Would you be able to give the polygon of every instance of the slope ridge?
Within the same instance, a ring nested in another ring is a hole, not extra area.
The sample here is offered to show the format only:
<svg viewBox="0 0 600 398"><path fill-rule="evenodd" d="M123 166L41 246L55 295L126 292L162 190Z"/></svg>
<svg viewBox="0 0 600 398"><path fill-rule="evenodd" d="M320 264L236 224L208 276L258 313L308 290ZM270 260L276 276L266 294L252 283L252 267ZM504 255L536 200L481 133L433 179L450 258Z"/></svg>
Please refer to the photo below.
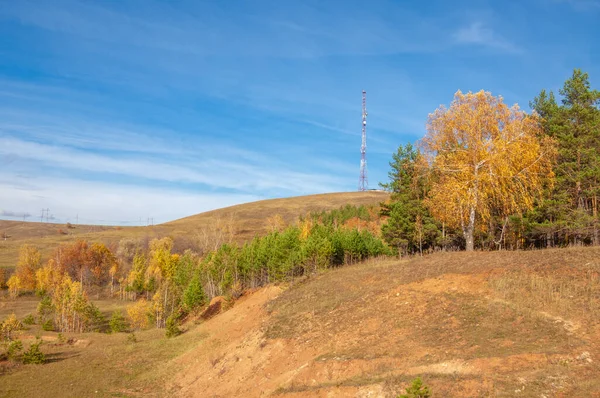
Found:
<svg viewBox="0 0 600 398"><path fill-rule="evenodd" d="M5 240L0 238L0 267L12 267L16 264L19 246L26 243L37 245L46 256L59 244L85 238L89 241L99 241L109 244L116 244L120 239L127 238L137 239L169 236L186 240L182 245L189 244L201 234L203 240L214 240L214 235L222 234L224 229L229 229L232 241L241 242L251 239L256 235L264 234L268 230L267 218L279 214L287 224L293 221L298 217L312 211L323 211L336 209L347 204L358 205L377 205L389 197L388 193L380 191L331 193L265 200L237 205L214 210L165 223L146 227L121 227L78 225L68 228L63 224L12 221L0 220L0 234L5 233L11 237Z"/></svg>
<svg viewBox="0 0 600 398"><path fill-rule="evenodd" d="M597 314L579 310L579 305L594 306L598 304L599 247L514 253L445 253L417 259L374 261L330 272L279 293L275 288L249 296L225 313L201 325L209 336L207 340L168 365L180 370L169 387L169 394L180 396L244 396L253 397L279 395L294 397L315 396L393 397L416 376L422 376L438 396L478 397L483 396L600 396L600 369L596 363L600 350L596 341L600 335ZM514 287L533 276L540 286L514 296ZM559 286L567 281L576 287L559 295L551 285ZM554 291L553 298L546 298L547 288ZM572 295L579 288L580 295Z"/></svg>

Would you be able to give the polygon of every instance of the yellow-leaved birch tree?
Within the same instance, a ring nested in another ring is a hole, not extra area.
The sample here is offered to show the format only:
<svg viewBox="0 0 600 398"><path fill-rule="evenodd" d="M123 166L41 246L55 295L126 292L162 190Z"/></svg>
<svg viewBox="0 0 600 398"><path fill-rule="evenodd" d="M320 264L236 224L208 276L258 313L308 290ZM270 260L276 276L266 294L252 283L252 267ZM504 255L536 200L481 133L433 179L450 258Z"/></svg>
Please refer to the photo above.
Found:
<svg viewBox="0 0 600 398"><path fill-rule="evenodd" d="M518 104L508 108L502 98L483 91L475 93L457 92L449 108L441 106L429 116L426 135L421 142L421 148L432 183L426 203L433 215L448 225L461 229L466 242L466 250L474 250L474 235L476 223L481 222L483 226L493 213L504 217L531 209L545 187L553 182L552 164L555 152L553 142L542 134L539 116L529 115L519 109Z"/></svg>

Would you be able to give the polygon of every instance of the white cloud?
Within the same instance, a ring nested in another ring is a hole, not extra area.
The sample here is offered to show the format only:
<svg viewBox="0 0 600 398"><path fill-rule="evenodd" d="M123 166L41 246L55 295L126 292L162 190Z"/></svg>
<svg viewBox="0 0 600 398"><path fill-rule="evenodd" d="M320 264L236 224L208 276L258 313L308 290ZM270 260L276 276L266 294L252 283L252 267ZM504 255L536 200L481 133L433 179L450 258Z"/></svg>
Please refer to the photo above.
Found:
<svg viewBox="0 0 600 398"><path fill-rule="evenodd" d="M334 177L326 174L297 172L275 164L267 164L259 165L231 160L222 160L228 158L217 153L211 153L209 148L205 148L206 153L195 158L179 156L172 160L159 156L146 156L142 157L120 156L92 153L74 148L63 146L49 145L26 141L10 137L0 137L0 155L9 156L16 156L25 161L39 162L42 166L67 169L76 172L87 171L101 174L106 178L110 178L110 174L162 182L203 184L215 189L231 189L239 191L255 191L260 192L285 191L291 194L329 192L341 187Z"/></svg>
<svg viewBox="0 0 600 398"><path fill-rule="evenodd" d="M454 37L455 41L460 44L468 44L485 46L512 53L517 53L521 51L518 46L511 43L497 33L491 28L486 26L481 22L474 22L469 25L461 28L455 32Z"/></svg>
<svg viewBox="0 0 600 398"><path fill-rule="evenodd" d="M233 14L219 2L191 2L186 10L164 3L148 0L141 11L129 12L125 3L122 7L100 3L93 4L65 0L56 1L18 2L0 12L25 24L99 43L118 43L114 51L125 45L135 47L138 51L155 50L195 57L200 56L227 56L307 58L335 55L393 54L403 52L427 52L440 47L435 38L437 28L435 23L407 8L392 2L385 2L386 14L366 13L363 4L346 4L341 14L337 5L329 6L320 2L285 2L284 7L272 2L254 2L237 4L238 12ZM165 21L177 21L176 26Z"/></svg>
<svg viewBox="0 0 600 398"><path fill-rule="evenodd" d="M74 222L78 215L80 223L119 225L140 225L144 225L148 217L152 217L155 223L160 223L214 209L262 199L260 196L246 194L214 193L194 193L176 189L163 190L155 188L68 179L46 179L40 178L27 182L27 186L34 185L36 190L22 189L21 182L15 176L0 173L0 202L8 213L32 214L31 220L35 220L35 215L40 213L40 209L48 207L56 222ZM0 218L9 218L8 214L3 216L0 212Z"/></svg>

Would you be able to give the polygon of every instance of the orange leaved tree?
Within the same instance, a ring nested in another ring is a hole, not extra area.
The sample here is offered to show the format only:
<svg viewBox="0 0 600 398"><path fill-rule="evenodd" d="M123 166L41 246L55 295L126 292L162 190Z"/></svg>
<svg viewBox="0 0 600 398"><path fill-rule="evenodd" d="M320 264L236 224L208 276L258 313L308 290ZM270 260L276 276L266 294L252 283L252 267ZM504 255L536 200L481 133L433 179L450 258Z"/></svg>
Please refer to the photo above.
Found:
<svg viewBox="0 0 600 398"><path fill-rule="evenodd" d="M34 246L27 244L20 246L18 263L16 264L15 275L20 279L20 287L26 290L34 290L36 286L36 271L41 267L41 255L38 249Z"/></svg>
<svg viewBox="0 0 600 398"><path fill-rule="evenodd" d="M553 179L552 164L554 149L551 141L542 135L539 116L529 115L519 109L518 104L510 107L503 103L502 97L496 97L482 90L476 93L457 92L449 109L442 106L429 116L426 135L421 142L421 148L431 179L431 188L426 203L434 215L448 225L460 228L465 239L467 250L474 250L474 234L476 223L481 222L483 226L492 214L505 218L512 214L531 209L547 184L551 184Z"/></svg>

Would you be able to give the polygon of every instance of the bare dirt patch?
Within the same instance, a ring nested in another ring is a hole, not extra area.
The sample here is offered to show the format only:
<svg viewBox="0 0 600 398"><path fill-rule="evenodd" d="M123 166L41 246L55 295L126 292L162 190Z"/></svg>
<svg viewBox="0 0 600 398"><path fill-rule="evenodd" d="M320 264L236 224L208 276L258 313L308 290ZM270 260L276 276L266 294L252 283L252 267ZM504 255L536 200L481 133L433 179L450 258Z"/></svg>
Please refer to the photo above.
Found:
<svg viewBox="0 0 600 398"><path fill-rule="evenodd" d="M600 372L594 359L599 353L591 336L598 336L598 327L576 314L568 318L551 307L538 306L542 292L531 287L527 303L516 295L505 299L505 293L493 283L500 274L514 282L533 270L571 278L563 260L569 257L568 269L584 269L600 253L599 249L586 249L570 257L570 250L533 253L505 253L450 253L405 261L390 260L374 261L327 273L264 301L259 311L251 311L253 319L233 329L221 322L222 315L237 316L235 310L246 312L243 303L207 322L204 326L214 328L215 335L193 355L197 363L188 367L171 390L181 396L201 396L210 392L218 396L242 396L254 397L274 395L327 397L332 396L352 396L395 397L415 376L421 376L438 396L459 397L502 396L592 396L600 391L600 383L590 381L591 375L600 376ZM570 298L575 302L591 300L600 292L591 284L584 295ZM221 340L219 334L233 337Z"/></svg>

